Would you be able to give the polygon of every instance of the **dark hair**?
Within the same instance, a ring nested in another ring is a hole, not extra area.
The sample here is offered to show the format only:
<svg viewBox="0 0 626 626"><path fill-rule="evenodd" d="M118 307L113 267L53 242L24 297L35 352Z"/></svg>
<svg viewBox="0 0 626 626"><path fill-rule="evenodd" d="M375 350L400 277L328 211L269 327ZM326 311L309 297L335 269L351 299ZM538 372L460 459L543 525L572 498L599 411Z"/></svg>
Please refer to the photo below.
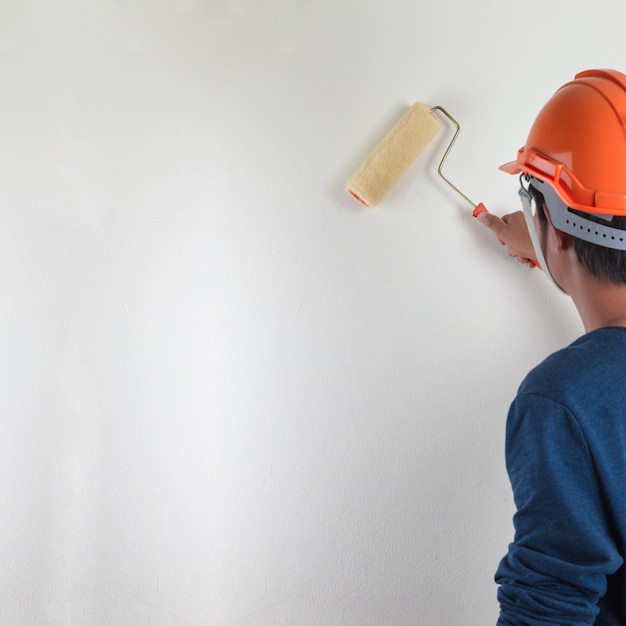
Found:
<svg viewBox="0 0 626 626"><path fill-rule="evenodd" d="M617 285L626 284L626 251L618 250L601 246L578 238L571 235L578 261L595 277L601 279L607 279ZM544 225L547 220L544 211L545 201L542 193L530 185L529 190L537 205L541 209L538 213L539 221ZM611 226L626 231L626 216L614 216L611 222ZM591 214L581 212L570 209L574 213L582 216L591 221L602 224L606 222Z"/></svg>

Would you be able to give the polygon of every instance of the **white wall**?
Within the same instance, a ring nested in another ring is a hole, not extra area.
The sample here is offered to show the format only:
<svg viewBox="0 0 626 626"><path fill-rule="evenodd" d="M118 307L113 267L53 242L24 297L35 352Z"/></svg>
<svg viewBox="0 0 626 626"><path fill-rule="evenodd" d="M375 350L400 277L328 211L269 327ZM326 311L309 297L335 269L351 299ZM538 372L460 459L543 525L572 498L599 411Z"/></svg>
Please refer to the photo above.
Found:
<svg viewBox="0 0 626 626"><path fill-rule="evenodd" d="M507 1L207 0L1 0L0 5L0 513L0 624L14 626L289 626L474 625L494 623L498 612L492 575L512 536L512 504L503 459L504 419L517 385L530 366L582 332L573 307L540 273L519 267L470 216L469 208L436 178L436 163L450 135L442 131L378 209L364 210L342 190L355 168L412 101L444 105L462 122L462 133L446 171L466 193L498 214L517 208L516 181L496 170L521 147L533 117L555 89L581 69L625 66L623 0Z"/></svg>

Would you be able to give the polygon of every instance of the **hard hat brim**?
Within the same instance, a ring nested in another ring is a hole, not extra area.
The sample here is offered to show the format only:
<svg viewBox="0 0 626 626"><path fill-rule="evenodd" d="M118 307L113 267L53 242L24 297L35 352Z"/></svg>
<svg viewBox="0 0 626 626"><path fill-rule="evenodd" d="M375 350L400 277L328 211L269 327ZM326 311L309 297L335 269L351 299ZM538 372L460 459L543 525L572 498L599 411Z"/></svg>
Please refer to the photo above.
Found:
<svg viewBox="0 0 626 626"><path fill-rule="evenodd" d="M521 173L522 169L517 161L511 161L501 165L498 169L508 174L516 174Z"/></svg>

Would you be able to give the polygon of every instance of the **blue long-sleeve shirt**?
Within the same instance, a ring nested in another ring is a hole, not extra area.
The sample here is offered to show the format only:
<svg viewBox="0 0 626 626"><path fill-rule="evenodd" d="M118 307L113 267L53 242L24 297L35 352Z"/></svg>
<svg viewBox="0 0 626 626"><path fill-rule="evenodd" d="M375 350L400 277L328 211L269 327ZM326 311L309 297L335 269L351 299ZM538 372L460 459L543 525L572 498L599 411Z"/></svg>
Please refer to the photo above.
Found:
<svg viewBox="0 0 626 626"><path fill-rule="evenodd" d="M571 625L626 625L626 582L624 562L626 551L626 328L605 328L588 333L566 348L553 354L528 374L510 408L506 430L506 461L517 510L514 517L515 537L497 571L498 595L501 610L498 626Z"/></svg>

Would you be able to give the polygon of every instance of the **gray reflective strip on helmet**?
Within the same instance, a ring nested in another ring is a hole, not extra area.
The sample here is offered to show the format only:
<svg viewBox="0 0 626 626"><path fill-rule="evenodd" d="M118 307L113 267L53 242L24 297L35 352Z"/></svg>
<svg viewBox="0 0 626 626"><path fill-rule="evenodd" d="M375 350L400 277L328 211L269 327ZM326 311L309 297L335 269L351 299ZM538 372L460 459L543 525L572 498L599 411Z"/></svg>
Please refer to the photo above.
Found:
<svg viewBox="0 0 626 626"><path fill-rule="evenodd" d="M557 229L583 240L604 247L620 250L626 250L626 231L592 221L580 215L572 213L566 204L558 195L550 184L531 177L529 183L543 194L553 224ZM593 215L607 222L611 221L613 216L594 214Z"/></svg>

